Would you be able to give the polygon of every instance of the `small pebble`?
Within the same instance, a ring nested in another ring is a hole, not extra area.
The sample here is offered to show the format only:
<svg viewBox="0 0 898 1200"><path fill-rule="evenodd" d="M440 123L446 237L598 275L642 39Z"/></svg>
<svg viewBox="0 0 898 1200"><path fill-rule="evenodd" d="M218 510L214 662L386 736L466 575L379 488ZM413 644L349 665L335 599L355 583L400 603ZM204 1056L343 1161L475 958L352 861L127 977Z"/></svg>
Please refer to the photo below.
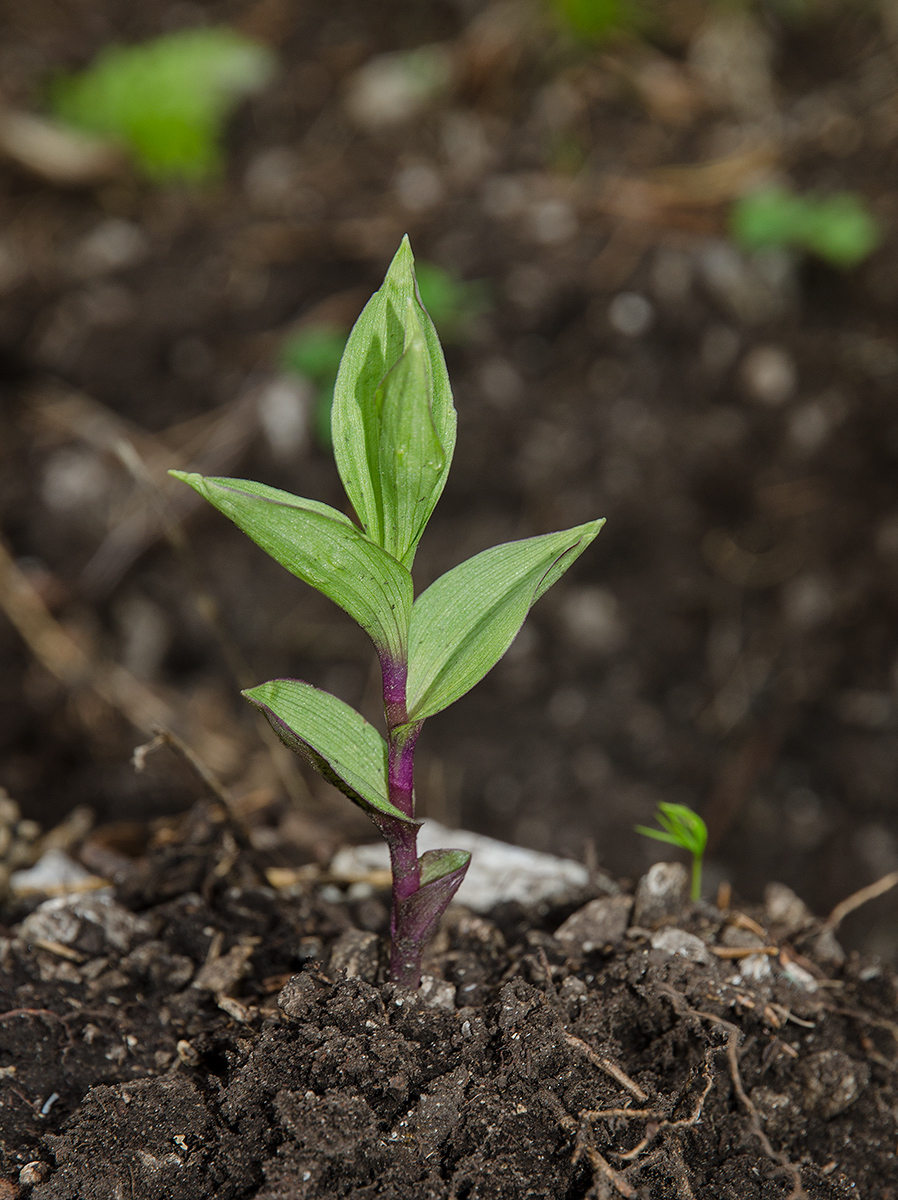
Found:
<svg viewBox="0 0 898 1200"><path fill-rule="evenodd" d="M616 331L628 337L635 338L647 332L654 320L654 308L645 296L634 292L623 292L614 297L609 306L608 313L609 322Z"/></svg>
<svg viewBox="0 0 898 1200"><path fill-rule="evenodd" d="M853 1104L870 1080L870 1069L867 1063L856 1061L841 1050L833 1049L821 1051L806 1058L800 1067L803 1084L803 1097L807 1107L828 1121L843 1112Z"/></svg>
<svg viewBox="0 0 898 1200"><path fill-rule="evenodd" d="M555 245L569 240L577 234L578 224L576 214L573 208L568 202L558 199L549 199L533 205L528 215L534 240L547 245Z"/></svg>
<svg viewBox="0 0 898 1200"><path fill-rule="evenodd" d="M591 901L571 915L556 931L555 937L571 954L588 954L607 945L619 942L624 938L633 906L633 899L625 894L598 898Z"/></svg>
<svg viewBox="0 0 898 1200"><path fill-rule="evenodd" d="M651 941L652 948L673 955L679 955L695 963L708 964L712 961L711 956L706 945L700 938L685 931L671 927L666 927L653 934Z"/></svg>
<svg viewBox="0 0 898 1200"><path fill-rule="evenodd" d="M24 1165L19 1171L18 1180L21 1185L28 1186L32 1186L44 1182L49 1178L50 1172L49 1166L45 1163L38 1160L34 1160Z"/></svg>
<svg viewBox="0 0 898 1200"><path fill-rule="evenodd" d="M609 654L619 649L626 640L626 629L616 597L607 589L597 586L582 586L568 591L562 602L561 617L565 627L565 632L579 648L599 654Z"/></svg>
<svg viewBox="0 0 898 1200"><path fill-rule="evenodd" d="M426 974L422 976L419 992L420 999L427 1007L447 1011L455 1011L456 987L448 981Z"/></svg>
<svg viewBox="0 0 898 1200"><path fill-rule="evenodd" d="M651 929L665 919L679 914L687 903L689 877L686 867L679 863L658 862L640 880L637 886L631 924Z"/></svg>
<svg viewBox="0 0 898 1200"><path fill-rule="evenodd" d="M380 953L378 936L372 932L350 929L341 934L332 947L329 962L330 973L342 973L348 978L355 977L360 978L369 983L374 983L378 973Z"/></svg>
<svg viewBox="0 0 898 1200"><path fill-rule="evenodd" d="M102 221L78 242L72 254L72 266L76 273L84 277L99 275L132 266L146 258L151 249L148 237L140 226L124 219L112 217Z"/></svg>
<svg viewBox="0 0 898 1200"><path fill-rule="evenodd" d="M745 983L756 984L769 980L774 975L769 955L753 954L739 960L737 973L729 980L736 985Z"/></svg>
<svg viewBox="0 0 898 1200"><path fill-rule="evenodd" d="M796 365L791 355L780 347L769 345L758 345L748 351L742 361L740 371L743 382L751 398L769 407L779 407L789 400L795 391L798 379Z"/></svg>
<svg viewBox="0 0 898 1200"><path fill-rule="evenodd" d="M445 88L451 76L451 61L447 50L440 46L432 45L409 51L380 54L368 60L350 79L346 97L346 109L359 127L369 131L386 129L412 119L422 113Z"/></svg>
<svg viewBox="0 0 898 1200"><path fill-rule="evenodd" d="M291 461L305 452L309 441L309 415L314 396L314 389L305 378L279 376L264 386L259 397L258 408L260 421L273 456L280 462Z"/></svg>
<svg viewBox="0 0 898 1200"><path fill-rule="evenodd" d="M188 1066L194 1067L198 1065L200 1061L200 1056L198 1052L188 1040L182 1039L177 1042L176 1047L177 1055L181 1062Z"/></svg>
<svg viewBox="0 0 898 1200"><path fill-rule="evenodd" d="M410 212L425 212L434 207L443 199L444 189L440 176L434 168L424 164L414 164L400 170L394 181L394 188L400 204Z"/></svg>

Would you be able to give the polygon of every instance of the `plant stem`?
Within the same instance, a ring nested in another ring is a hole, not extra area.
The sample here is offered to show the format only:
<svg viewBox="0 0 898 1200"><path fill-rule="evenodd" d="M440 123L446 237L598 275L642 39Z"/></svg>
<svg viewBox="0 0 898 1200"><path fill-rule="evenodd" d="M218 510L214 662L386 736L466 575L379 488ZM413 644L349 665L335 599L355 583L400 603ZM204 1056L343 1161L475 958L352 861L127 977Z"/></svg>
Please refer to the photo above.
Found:
<svg viewBox="0 0 898 1200"><path fill-rule="evenodd" d="M691 890L691 900L694 902L700 901L701 896L702 855L693 854L692 861Z"/></svg>
<svg viewBox="0 0 898 1200"><path fill-rule="evenodd" d="M423 946L403 926L402 903L420 889L420 867L417 852L417 826L397 824L388 839L391 861L392 881L390 978L395 982L411 988L419 987ZM421 723L408 723L406 699L407 665L403 663L383 659L382 663L384 704L387 727L388 757L388 795L392 804L409 817L414 817L414 754Z"/></svg>

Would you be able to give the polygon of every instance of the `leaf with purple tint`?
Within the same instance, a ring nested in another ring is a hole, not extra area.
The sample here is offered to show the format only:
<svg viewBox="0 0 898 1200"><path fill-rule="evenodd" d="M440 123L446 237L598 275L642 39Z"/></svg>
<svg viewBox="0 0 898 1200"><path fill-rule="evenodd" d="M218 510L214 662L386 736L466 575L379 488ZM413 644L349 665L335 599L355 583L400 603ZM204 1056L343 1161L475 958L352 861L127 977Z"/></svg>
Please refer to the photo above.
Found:
<svg viewBox="0 0 898 1200"><path fill-rule="evenodd" d="M399 662L405 659L413 588L411 576L407 569L364 534L343 514L326 504L301 498L275 488L246 480L210 477L174 471L169 473L187 483L234 522L263 549L288 570L323 593L350 614L372 638L379 653Z"/></svg>
<svg viewBox="0 0 898 1200"><path fill-rule="evenodd" d="M431 936L440 918L464 879L471 857L470 852L452 849L428 850L419 857L421 887L400 903L399 927L405 940L412 945L422 946Z"/></svg>
<svg viewBox="0 0 898 1200"><path fill-rule="evenodd" d="M279 679L245 690L242 694L265 715L282 741L306 760L325 778L365 811L385 834L396 822L417 825L389 801L387 789L387 744L374 727L352 708L334 696L299 680Z"/></svg>

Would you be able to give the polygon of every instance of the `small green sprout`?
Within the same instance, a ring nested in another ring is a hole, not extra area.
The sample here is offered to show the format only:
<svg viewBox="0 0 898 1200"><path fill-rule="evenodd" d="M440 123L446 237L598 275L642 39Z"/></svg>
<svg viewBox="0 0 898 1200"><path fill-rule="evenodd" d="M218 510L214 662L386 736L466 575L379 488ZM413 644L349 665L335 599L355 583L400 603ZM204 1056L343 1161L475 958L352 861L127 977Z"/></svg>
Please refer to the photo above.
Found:
<svg viewBox="0 0 898 1200"><path fill-rule="evenodd" d="M128 147L146 175L156 182L184 181L197 184L216 177L222 169L221 133L225 121L239 99L264 87L274 72L274 56L268 48L226 27L185 30L131 47L108 46L84 72L55 80L50 89L50 100L55 116L77 129L119 141Z"/></svg>
<svg viewBox="0 0 898 1200"><path fill-rule="evenodd" d="M784 189L770 187L744 196L734 206L730 214L730 230L736 241L750 251L770 248L793 247L814 254L836 267L849 268L859 264L875 250L881 241L881 229L861 197L848 191L825 197L812 195L797 195Z"/></svg>
<svg viewBox="0 0 898 1200"><path fill-rule="evenodd" d="M389 846L393 879L390 978L410 988L419 985L423 949L468 869L469 853L457 850L428 851L418 857L413 769L415 748L424 721L449 706L476 685L509 649L533 604L567 570L598 534L602 520L495 546L452 568L415 598L411 569L419 542L445 484L455 444L457 418L439 338L419 295L408 238L401 243L383 284L363 310L346 343L334 389L332 439L337 468L359 523L335 508L255 482L171 471L215 506L285 568L344 608L371 637L381 665L385 737L349 704L300 680L282 678L248 689L243 695L265 715L281 739L371 817Z"/></svg>
<svg viewBox="0 0 898 1200"><path fill-rule="evenodd" d="M686 805L660 802L655 820L662 826L662 830L641 826L635 826L636 831L648 837L684 848L692 854L691 898L694 902L700 899L701 890L702 861L708 838L707 828L702 818Z"/></svg>

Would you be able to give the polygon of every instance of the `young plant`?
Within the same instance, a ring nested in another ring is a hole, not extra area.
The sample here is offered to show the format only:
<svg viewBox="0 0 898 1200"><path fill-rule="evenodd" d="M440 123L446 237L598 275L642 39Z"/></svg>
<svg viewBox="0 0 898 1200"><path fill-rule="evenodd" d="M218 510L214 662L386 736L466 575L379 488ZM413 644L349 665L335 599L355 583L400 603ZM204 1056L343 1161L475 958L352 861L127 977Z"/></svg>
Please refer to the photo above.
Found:
<svg viewBox="0 0 898 1200"><path fill-rule="evenodd" d="M401 985L418 987L423 949L464 876L470 855L450 848L417 855L413 770L415 748L424 720L440 712L477 684L510 647L532 605L568 568L598 534L602 520L493 547L449 570L415 599L411 571L417 546L446 482L455 444L456 416L439 338L417 292L411 248L404 238L381 287L366 306L349 336L336 382L332 418L333 447L338 470L359 525L334 508L257 483L176 472L287 569L343 607L371 637L381 664L386 738L345 702L298 679L276 679L243 693L265 715L283 741L371 816L389 846L393 874L390 976Z"/></svg>
<svg viewBox="0 0 898 1200"><path fill-rule="evenodd" d="M648 837L684 848L692 855L691 896L692 901L700 900L701 893L701 878L703 857L708 838L707 828L702 818L687 806L663 802L658 807L656 819L663 829L659 830L643 826L635 826L636 831Z"/></svg>
<svg viewBox="0 0 898 1200"><path fill-rule="evenodd" d="M275 71L272 51L227 27L193 29L169 34L137 46L108 46L84 72L54 81L49 98L56 117L78 129L119 140L129 148L146 175L157 182L182 180L197 183L213 178L221 171L220 133L225 120L238 100L265 85Z"/></svg>

